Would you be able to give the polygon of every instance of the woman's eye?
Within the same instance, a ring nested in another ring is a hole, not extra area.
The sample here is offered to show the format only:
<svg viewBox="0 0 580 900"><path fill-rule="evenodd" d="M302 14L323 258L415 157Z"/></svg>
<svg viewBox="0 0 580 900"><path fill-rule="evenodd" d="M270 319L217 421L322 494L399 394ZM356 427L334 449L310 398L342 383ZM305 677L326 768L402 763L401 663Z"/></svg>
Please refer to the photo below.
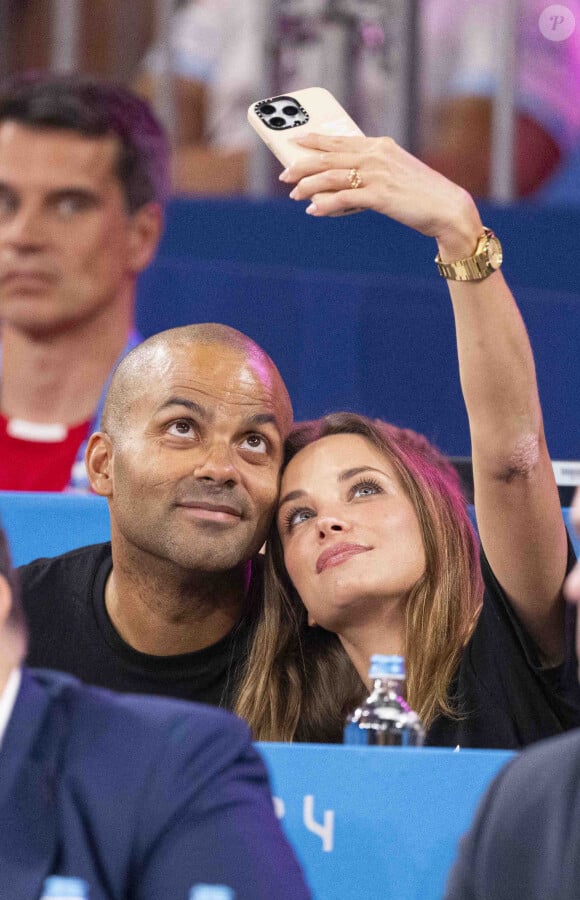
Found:
<svg viewBox="0 0 580 900"><path fill-rule="evenodd" d="M309 520L314 516L314 512L312 510L301 508L303 509L292 509L287 512L284 517L284 524L286 529L289 530L305 521Z"/></svg>
<svg viewBox="0 0 580 900"><path fill-rule="evenodd" d="M248 450L258 453L266 453L268 448L267 441L262 435L256 434L251 434L246 436L241 445L241 449Z"/></svg>
<svg viewBox="0 0 580 900"><path fill-rule="evenodd" d="M373 480L365 480L352 486L351 491L352 498L369 496L378 493L382 493L382 488L379 483Z"/></svg>

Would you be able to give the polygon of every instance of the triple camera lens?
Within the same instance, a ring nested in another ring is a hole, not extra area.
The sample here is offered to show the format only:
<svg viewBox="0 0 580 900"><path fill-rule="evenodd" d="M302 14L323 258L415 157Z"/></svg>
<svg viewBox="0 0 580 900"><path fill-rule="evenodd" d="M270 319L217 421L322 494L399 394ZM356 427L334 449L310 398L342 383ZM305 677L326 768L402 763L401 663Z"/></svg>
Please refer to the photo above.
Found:
<svg viewBox="0 0 580 900"><path fill-rule="evenodd" d="M284 96L280 96L267 101L256 104L255 110L264 123L270 128L276 130L282 130L295 127L303 124L308 121L309 117L307 113L292 97Z"/></svg>

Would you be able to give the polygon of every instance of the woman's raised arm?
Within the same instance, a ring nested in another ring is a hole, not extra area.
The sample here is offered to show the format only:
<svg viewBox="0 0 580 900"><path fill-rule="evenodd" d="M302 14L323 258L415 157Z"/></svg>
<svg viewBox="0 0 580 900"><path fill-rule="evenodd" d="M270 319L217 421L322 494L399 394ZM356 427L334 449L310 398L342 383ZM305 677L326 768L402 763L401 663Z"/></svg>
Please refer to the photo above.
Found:
<svg viewBox="0 0 580 900"><path fill-rule="evenodd" d="M555 480L545 440L532 351L521 315L500 270L478 281L447 281L454 313L461 383L471 431L476 513L480 537L492 570L548 663L558 662L563 654L563 608L562 589L567 563L567 542ZM283 173L280 179L294 186L291 197L311 200L306 212L316 216L336 215L354 208L371 209L386 215L436 240L441 263L453 263L472 257L485 229L471 195L413 157L389 138L337 138L311 134L298 142L313 154Z"/></svg>

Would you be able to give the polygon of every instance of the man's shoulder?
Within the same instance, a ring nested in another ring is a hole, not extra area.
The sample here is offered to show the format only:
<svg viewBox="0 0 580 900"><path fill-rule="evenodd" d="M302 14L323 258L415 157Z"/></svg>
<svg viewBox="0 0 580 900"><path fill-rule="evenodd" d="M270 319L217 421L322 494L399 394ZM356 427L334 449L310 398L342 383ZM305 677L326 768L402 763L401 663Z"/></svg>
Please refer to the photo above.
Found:
<svg viewBox="0 0 580 900"><path fill-rule="evenodd" d="M42 557L20 566L17 570L20 581L24 589L47 579L66 580L78 573L89 572L106 560L111 558L111 542L106 542L77 548L55 557Z"/></svg>
<svg viewBox="0 0 580 900"><path fill-rule="evenodd" d="M580 782L580 728L562 735L538 742L521 753L501 770L494 782L489 795L490 804L495 814L503 820L513 820L514 816L527 820L533 808L541 812L541 819L548 824L553 812L561 812L572 804L576 807L579 797L571 787Z"/></svg>
<svg viewBox="0 0 580 900"><path fill-rule="evenodd" d="M510 765L510 769L513 776L522 777L536 769L540 769L551 775L560 775L569 768L580 768L580 729L576 729L564 734L538 742L520 753Z"/></svg>

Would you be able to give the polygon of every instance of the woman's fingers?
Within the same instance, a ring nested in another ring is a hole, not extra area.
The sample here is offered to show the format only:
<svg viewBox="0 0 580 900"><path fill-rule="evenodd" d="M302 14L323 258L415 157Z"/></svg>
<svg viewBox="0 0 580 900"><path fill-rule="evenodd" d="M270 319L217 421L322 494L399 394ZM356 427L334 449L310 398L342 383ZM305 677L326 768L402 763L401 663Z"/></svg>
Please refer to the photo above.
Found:
<svg viewBox="0 0 580 900"><path fill-rule="evenodd" d="M305 211L310 215L317 216L330 216L352 211L359 211L363 209L369 208L369 199L365 192L359 189L355 190L350 189L345 191L323 192L314 194L311 198L311 202Z"/></svg>
<svg viewBox="0 0 580 900"><path fill-rule="evenodd" d="M373 209L429 236L439 238L455 228L458 221L464 218L467 206L474 203L463 190L410 154L389 137L374 138L360 137L329 137L312 133L296 142L309 151L282 174L282 180L295 186L289 195L295 200L312 200L308 210L311 215L331 215L351 209Z"/></svg>
<svg viewBox="0 0 580 900"><path fill-rule="evenodd" d="M350 153L358 154L365 149L371 139L364 136L330 136L317 133L310 133L297 138L295 142L302 146L327 152Z"/></svg>
<svg viewBox="0 0 580 900"><path fill-rule="evenodd" d="M359 190L363 183L362 177L355 166L351 166L323 171L313 175L302 177L290 193L291 199L300 200L311 198L315 193L329 191Z"/></svg>
<svg viewBox="0 0 580 900"><path fill-rule="evenodd" d="M309 152L304 154L289 167L283 171L279 177L281 181L288 183L295 183L306 176L329 170L345 169L349 170L361 163L376 147L377 139L362 137L333 137L316 134L311 134L295 139L295 143Z"/></svg>
<svg viewBox="0 0 580 900"><path fill-rule="evenodd" d="M334 137L312 134L296 140L308 152L281 175L281 180L294 185L290 195L295 200L311 200L310 215L332 215L352 209L373 209L425 234L437 238L445 234L464 216L467 205L474 203L463 189L454 184L410 154L389 137L374 138L360 137Z"/></svg>
<svg viewBox="0 0 580 900"><path fill-rule="evenodd" d="M286 183L295 183L308 176L327 171L348 170L356 163L358 157L354 154L338 153L323 152L310 153L306 156L297 160L280 174L279 179Z"/></svg>

